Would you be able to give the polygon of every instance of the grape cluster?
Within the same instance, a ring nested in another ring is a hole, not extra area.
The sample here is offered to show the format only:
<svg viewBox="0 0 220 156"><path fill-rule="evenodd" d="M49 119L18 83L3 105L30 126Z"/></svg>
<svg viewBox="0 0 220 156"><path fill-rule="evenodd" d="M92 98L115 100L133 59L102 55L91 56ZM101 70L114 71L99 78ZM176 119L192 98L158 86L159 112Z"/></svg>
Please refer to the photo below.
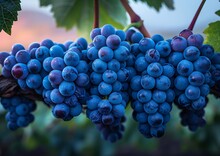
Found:
<svg viewBox="0 0 220 156"><path fill-rule="evenodd" d="M90 120L97 125L98 129L103 133L104 138L112 142L113 142L121 138L121 133L124 129L122 125L122 118L124 118L125 112L126 103L128 102L129 98L125 91L128 87L128 80L131 75L130 75L126 65L130 51L129 44L125 40L125 33L121 30L116 30L113 26L109 25L105 25L101 28L97 28L93 29L90 35L92 42L87 52L87 56L90 61L92 67L90 77L91 86L89 91L92 96L87 100L87 115Z"/></svg>
<svg viewBox="0 0 220 156"><path fill-rule="evenodd" d="M165 128L165 124L169 121L170 117L170 112L172 108L172 103L175 97L175 93L170 89L171 85L171 79L175 72L175 68L164 59L171 53L171 48L169 42L165 41L161 35L155 35L151 38L145 38L138 33L140 32L135 32L131 33L127 32L127 34L131 34L130 40L128 36L128 40L132 43L132 47L136 46L136 48L133 48L131 52L133 53L136 58L134 65L137 72L137 75L132 78L130 83L132 100L131 105L133 109L133 117L139 124L138 128L141 133L147 138L154 137L161 137L164 133Z"/></svg>
<svg viewBox="0 0 220 156"><path fill-rule="evenodd" d="M5 117L7 124L8 129L13 130L15 130L19 128L20 127L25 127L29 125L30 123L34 121L34 116L30 113L32 112L36 109L36 105L34 101L26 99L27 98L16 96L15 96L11 98L1 98L0 101L4 109L7 110L7 113Z"/></svg>
<svg viewBox="0 0 220 156"><path fill-rule="evenodd" d="M12 77L16 79L21 89L26 90L35 90L35 92L43 97L46 104L53 106L52 112L55 117L60 118L64 120L69 120L78 115L82 112L82 104L78 100L84 99L86 95L86 90L82 87L85 87L89 82L89 77L87 73L88 69L88 64L83 58L83 51L87 49L87 42L84 38L80 38L75 42L68 42L63 45L63 44L54 43L52 40L48 39L43 40L41 44L37 43L32 43L27 50L20 44L16 44L12 47L11 54L6 57L3 62L2 75L5 77Z"/></svg>
<svg viewBox="0 0 220 156"><path fill-rule="evenodd" d="M124 31L115 29L112 25L107 24L102 27L93 29L90 34L92 41L90 44L83 38L78 38L75 42L69 41L63 44L54 42L48 38L39 43L31 43L27 50L20 44L15 44L12 48L10 53L0 52L0 63L2 66L2 75L6 78L15 78L20 88L25 91L34 90L37 94L41 95L47 105L52 107L52 112L55 117L67 121L81 114L85 107L87 117L93 122L102 134L105 140L114 142L121 138L124 130L125 114L126 107L130 103L133 110L133 117L138 123L138 129L146 138L157 137L161 137L165 131L166 124L170 119L170 112L172 108L172 103L175 103L181 111L180 115L182 125L187 126L192 131L205 125L204 115L206 106L208 102L207 96L210 92L211 88L216 91L220 91L220 54L215 53L212 46L203 43L203 37L198 34L194 34L188 29L183 30L178 36L165 40L163 36L157 34L149 38L134 29L130 29L125 32ZM35 109L35 103L30 100L18 97L14 97L10 99L2 97L1 102L3 106L8 112L6 116L9 129L15 130L19 127L27 126L35 118L29 113Z"/></svg>
<svg viewBox="0 0 220 156"><path fill-rule="evenodd" d="M206 98L210 91L210 87L213 83L211 77L210 69L211 67L211 63L210 59L214 56L214 50L211 46L207 45L203 45L203 41L204 41L203 37L199 34L194 34L189 30L185 30L180 33L180 35L176 37L171 41L171 45L173 50L181 52L181 56L179 53L178 56L179 60L175 62L174 57L171 57L170 60L173 60L174 65L176 65L176 73L174 81L174 89L176 93L176 98L175 102L182 111L180 116L182 120L181 122L184 126L188 126L191 131L195 131L199 127L205 126L205 121L203 118L205 113L204 109L207 104Z"/></svg>

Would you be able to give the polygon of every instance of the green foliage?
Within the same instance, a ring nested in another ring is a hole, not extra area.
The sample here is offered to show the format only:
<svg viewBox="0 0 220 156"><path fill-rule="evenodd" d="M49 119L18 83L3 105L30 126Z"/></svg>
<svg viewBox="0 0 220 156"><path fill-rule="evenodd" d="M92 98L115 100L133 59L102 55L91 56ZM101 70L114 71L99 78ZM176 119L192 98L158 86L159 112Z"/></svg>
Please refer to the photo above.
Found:
<svg viewBox="0 0 220 156"><path fill-rule="evenodd" d="M204 32L206 35L206 40L205 42L213 46L215 50L216 51L220 52L220 21L215 21L217 22L213 22L209 24L208 28L205 29ZM220 16L220 10L215 13L219 16Z"/></svg>
<svg viewBox="0 0 220 156"><path fill-rule="evenodd" d="M87 36L92 29L94 17L93 13L94 9L93 10L94 5L92 0L66 0L62 1L52 0L40 0L40 6L46 6L51 5L52 9L51 10L57 23L58 28L59 27L64 27L68 30L74 27L77 27L79 33L84 35ZM120 2L121 1L115 0L108 1L106 0L101 0L100 3L100 25L103 25L107 23L110 23L116 27L121 29L126 23L126 13L123 7Z"/></svg>
<svg viewBox="0 0 220 156"><path fill-rule="evenodd" d="M137 1L135 2L140 1L144 3L147 3L149 6L154 8L158 11L159 11L163 4L166 4L164 5L170 9L174 9L173 0L134 0Z"/></svg>
<svg viewBox="0 0 220 156"><path fill-rule="evenodd" d="M3 29L7 34L11 35L11 29L14 21L17 21L18 11L22 10L21 9L20 2L20 0L1 0L0 3L0 33Z"/></svg>

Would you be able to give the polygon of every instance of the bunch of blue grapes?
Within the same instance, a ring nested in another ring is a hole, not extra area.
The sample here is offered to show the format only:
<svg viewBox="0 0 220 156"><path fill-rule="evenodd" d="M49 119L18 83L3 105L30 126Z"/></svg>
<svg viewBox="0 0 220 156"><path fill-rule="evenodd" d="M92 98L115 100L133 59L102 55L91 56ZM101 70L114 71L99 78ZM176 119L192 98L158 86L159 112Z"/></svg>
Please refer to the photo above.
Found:
<svg viewBox="0 0 220 156"><path fill-rule="evenodd" d="M17 96L15 96L11 98L3 98L3 96L0 100L0 102L5 110L7 111L5 118L7 122L7 125L8 129L13 130L13 131L21 127L25 127L29 125L30 123L34 121L34 115L30 113L32 112L36 109L36 105L34 101L27 99L23 97Z"/></svg>
<svg viewBox="0 0 220 156"><path fill-rule="evenodd" d="M15 44L12 48L11 54L5 58L3 62L2 75L5 77L12 77L17 80L18 84L22 90L33 90L44 98L45 103L53 107L52 112L55 117L60 118L64 120L69 120L73 118L71 117L78 116L82 111L82 105L80 100L84 100L86 95L86 91L84 87L89 83L88 69L88 65L83 56L84 56L87 50L87 41L83 38L79 38L74 42L70 41L63 44L54 43L52 40L48 39L43 40L40 44L38 43L32 43L27 50L20 44Z"/></svg>
<svg viewBox="0 0 220 156"><path fill-rule="evenodd" d="M121 94L117 92L112 92L108 97L108 99L101 99L99 96L95 95L90 96L90 97L87 101L87 117L96 125L103 135L104 139L110 141L110 142L114 142L121 138L122 136L122 132L124 131L124 127L122 123L125 119L125 111L126 103L123 99Z"/></svg>
<svg viewBox="0 0 220 156"><path fill-rule="evenodd" d="M180 33L180 35L175 37L171 40L171 45L173 52L168 61L176 67L176 72L174 82L174 89L176 94L176 98L175 102L182 111L180 116L182 120L181 122L184 126L188 126L191 131L195 131L199 127L203 127L205 124L205 120L203 119L204 115L204 109L207 104L206 96L210 93L210 86L213 84L210 71L211 67L211 63L210 59L214 56L214 49L209 45L203 45L203 41L204 41L203 37L199 34L194 34L189 30L185 30Z"/></svg>
<svg viewBox="0 0 220 156"><path fill-rule="evenodd" d="M129 99L128 95L125 91L128 87L128 80L131 75L126 67L126 62L130 53L129 44L125 40L125 33L121 30L117 30L111 25L107 24L100 28L96 28L91 31L90 36L92 41L87 52L87 57L90 62L91 67L90 80L90 97L87 101L87 115L90 120L97 125L103 134L104 138L112 142L113 142L121 138L119 134L121 134L122 128L115 128L118 127L122 127L122 118L124 118L126 105ZM117 129L117 132L114 130ZM94 103L93 101L97 101Z"/></svg>
<svg viewBox="0 0 220 156"><path fill-rule="evenodd" d="M164 38L160 35L155 35L151 38L140 38L139 42L134 44L137 46L134 50L133 48L133 53L137 53L136 58L135 64L135 68L138 74L131 79L130 85L132 92L132 97L131 106L133 110L133 115L134 119L138 122L138 128L140 132L147 138L156 137L160 137L164 135L166 123L170 120L170 112L172 108L172 102L174 101L175 95L174 91L171 88L171 80L175 72L175 68L170 64L166 61L166 57L171 53L171 48L169 42L164 40ZM135 32L131 37L136 34Z"/></svg>

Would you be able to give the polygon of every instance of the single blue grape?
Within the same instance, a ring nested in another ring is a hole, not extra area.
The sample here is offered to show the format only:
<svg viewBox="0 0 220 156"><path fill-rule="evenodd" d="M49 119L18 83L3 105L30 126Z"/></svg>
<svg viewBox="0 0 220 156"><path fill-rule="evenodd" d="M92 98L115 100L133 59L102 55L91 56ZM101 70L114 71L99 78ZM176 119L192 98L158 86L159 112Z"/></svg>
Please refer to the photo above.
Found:
<svg viewBox="0 0 220 156"><path fill-rule="evenodd" d="M89 76L87 74L83 73L79 73L77 79L75 81L76 85L78 85L80 87L84 87L88 85L90 81L89 78Z"/></svg>
<svg viewBox="0 0 220 156"><path fill-rule="evenodd" d="M203 85L204 81L205 83L205 78L204 74L198 71L195 71L193 72L189 75L188 80L190 84L195 86L199 86Z"/></svg>
<svg viewBox="0 0 220 156"><path fill-rule="evenodd" d="M62 95L61 94L58 89L53 89L50 94L50 98L52 102L58 104L58 103L62 103L64 100L64 96Z"/></svg>
<svg viewBox="0 0 220 156"><path fill-rule="evenodd" d="M194 34L190 35L187 39L187 42L189 46L194 46L200 49L202 47L204 39L202 35L198 34Z"/></svg>
<svg viewBox="0 0 220 156"><path fill-rule="evenodd" d="M163 136L165 132L165 128L162 124L162 126L156 127L151 127L150 130L150 134L154 137L159 138Z"/></svg>
<svg viewBox="0 0 220 156"><path fill-rule="evenodd" d="M120 69L117 73L117 80L121 82L126 82L128 80L129 76L129 71L125 68Z"/></svg>
<svg viewBox="0 0 220 156"><path fill-rule="evenodd" d="M48 76L45 76L43 79L42 84L45 89L50 90L54 88L51 86L50 80L49 82Z"/></svg>
<svg viewBox="0 0 220 156"><path fill-rule="evenodd" d="M145 38L144 37L142 33L138 32L134 32L131 36L131 42L134 43L139 43L141 39Z"/></svg>
<svg viewBox="0 0 220 156"><path fill-rule="evenodd" d="M5 78L9 78L12 77L12 73L9 69L8 71L7 69L3 67L1 73ZM13 77L15 78L14 75Z"/></svg>
<svg viewBox="0 0 220 156"><path fill-rule="evenodd" d="M101 29L99 28L94 28L90 33L90 38L93 40L97 35L101 35Z"/></svg>
<svg viewBox="0 0 220 156"><path fill-rule="evenodd" d="M62 76L65 81L70 81L68 82L75 81L77 79L78 73L77 69L71 66L66 66L62 71Z"/></svg>
<svg viewBox="0 0 220 156"><path fill-rule="evenodd" d="M64 59L60 57L56 57L52 59L51 64L52 69L57 70L63 70L63 69L65 66Z"/></svg>
<svg viewBox="0 0 220 156"><path fill-rule="evenodd" d="M63 81L62 74L63 73L59 70L53 70L49 73L49 77L48 78L51 84L58 85Z"/></svg>
<svg viewBox="0 0 220 156"><path fill-rule="evenodd" d="M96 110L96 108L97 108L99 103L101 100L102 99L98 96L96 95L91 95L87 101L86 100L86 104L89 110Z"/></svg>
<svg viewBox="0 0 220 156"><path fill-rule="evenodd" d="M154 78L148 75L145 75L141 77L141 86L145 89L153 89L155 87L155 83L156 83Z"/></svg>
<svg viewBox="0 0 220 156"><path fill-rule="evenodd" d="M185 59L193 62L194 61L198 59L200 55L200 52L198 48L193 46L190 46L186 48L183 53Z"/></svg>
<svg viewBox="0 0 220 156"><path fill-rule="evenodd" d="M144 38L140 40L139 44L139 48L141 51L141 52L145 54L146 51L155 47L155 42L150 38Z"/></svg>
<svg viewBox="0 0 220 156"><path fill-rule="evenodd" d="M159 105L153 100L148 101L150 102L144 103L143 107L145 112L148 114L153 114L157 112Z"/></svg>
<svg viewBox="0 0 220 156"><path fill-rule="evenodd" d="M140 112L142 113L137 113L136 116L137 117L135 117L139 124L140 123L146 123L148 118L147 114L144 112Z"/></svg>
<svg viewBox="0 0 220 156"><path fill-rule="evenodd" d="M86 61L82 60L80 60L78 66L77 64L76 68L79 73L87 73L89 69L89 67Z"/></svg>
<svg viewBox="0 0 220 156"><path fill-rule="evenodd" d="M32 89L36 89L40 87L42 83L42 77L38 74L29 74L26 79L26 83L28 87Z"/></svg>
<svg viewBox="0 0 220 156"><path fill-rule="evenodd" d="M105 114L103 115L109 114L110 114L110 113L112 110L112 106L108 100L101 100L98 104L98 110L100 114Z"/></svg>
<svg viewBox="0 0 220 156"><path fill-rule="evenodd" d="M18 63L14 65L11 71L12 76L16 79L25 79L28 75L28 69L26 64L20 63Z"/></svg>
<svg viewBox="0 0 220 156"><path fill-rule="evenodd" d="M18 63L22 63L26 64L30 59L31 58L29 53L25 50L21 50L17 52L15 56L15 58Z"/></svg>
<svg viewBox="0 0 220 156"><path fill-rule="evenodd" d="M175 36L172 40L171 42L171 46L174 51L179 51L180 52L184 51L184 50L187 46L187 40L184 38L180 36Z"/></svg>
<svg viewBox="0 0 220 156"><path fill-rule="evenodd" d="M199 87L194 86L190 85L185 89L185 94L188 99L193 100L197 100L200 96L200 91Z"/></svg>
<svg viewBox="0 0 220 156"><path fill-rule="evenodd" d="M206 106L206 102L205 97L201 96L198 98L198 99L192 102L192 107L194 110L198 110L202 109Z"/></svg>
<svg viewBox="0 0 220 156"><path fill-rule="evenodd" d="M70 112L70 109L67 105L63 104L58 104L54 106L52 111L53 115L57 118L62 118L63 119L67 117Z"/></svg>
<svg viewBox="0 0 220 156"><path fill-rule="evenodd" d="M152 39L155 43L156 44L159 42L164 40L163 36L160 35L160 34L156 34L151 37Z"/></svg>
<svg viewBox="0 0 220 156"><path fill-rule="evenodd" d="M194 62L194 66L195 70L205 73L205 72L209 71L209 70L211 67L211 61L205 56L201 56Z"/></svg>
<svg viewBox="0 0 220 156"><path fill-rule="evenodd" d="M126 61L128 59L129 51L125 46L119 46L118 48L114 50L114 58L119 61Z"/></svg>
<svg viewBox="0 0 220 156"><path fill-rule="evenodd" d="M116 105L114 104L118 104L122 103L122 99L123 101L122 96L121 94L117 92L114 92L110 94L108 99L110 103Z"/></svg>
<svg viewBox="0 0 220 156"><path fill-rule="evenodd" d="M150 126L155 127L161 126L163 123L163 117L160 113L156 113L154 114L150 114L148 117L148 122Z"/></svg>
<svg viewBox="0 0 220 156"><path fill-rule="evenodd" d="M113 50L111 48L107 47L101 47L103 48L99 49L98 54L99 59L103 60L101 61L109 62L111 59L112 61L112 59L114 55Z"/></svg>
<svg viewBox="0 0 220 156"><path fill-rule="evenodd" d="M96 73L97 72L92 72L90 75L90 80L92 84L97 85L102 81L102 74Z"/></svg>
<svg viewBox="0 0 220 156"><path fill-rule="evenodd" d="M172 108L170 104L166 102L165 102L159 105L159 111L158 112L164 115L169 114Z"/></svg>
<svg viewBox="0 0 220 156"><path fill-rule="evenodd" d="M156 44L155 48L159 53L161 58L162 57L167 57L171 52L171 48L169 42L165 41L161 40L163 41L160 41Z"/></svg>
<svg viewBox="0 0 220 156"><path fill-rule="evenodd" d="M53 57L47 57L43 62L43 69L48 72L49 72L53 70L51 66L51 62L53 59Z"/></svg>
<svg viewBox="0 0 220 156"><path fill-rule="evenodd" d="M106 40L106 44L109 48L113 49L113 50L118 48L120 44L121 40L119 36L117 35L112 35L108 36Z"/></svg>
<svg viewBox="0 0 220 156"><path fill-rule="evenodd" d="M130 86L132 90L137 91L141 90L142 88L141 83L141 79L142 77L138 75L136 76L131 79Z"/></svg>
<svg viewBox="0 0 220 156"><path fill-rule="evenodd" d="M66 96L70 96L74 94L76 89L75 83L73 82L62 81L59 86L59 93L60 91L61 95Z"/></svg>
<svg viewBox="0 0 220 156"><path fill-rule="evenodd" d="M210 86L207 84L202 84L204 85L200 86L200 92L201 96L202 96L206 97L210 92Z"/></svg>
<svg viewBox="0 0 220 156"><path fill-rule="evenodd" d="M16 106L15 110L16 114L20 116L27 115L29 113L29 109L28 105L24 104L20 104Z"/></svg>
<svg viewBox="0 0 220 156"><path fill-rule="evenodd" d="M177 71L180 75L185 76L189 76L193 71L194 70L193 63L187 60L183 60L179 62L177 66Z"/></svg>
<svg viewBox="0 0 220 156"><path fill-rule="evenodd" d="M104 25L101 29L101 34L107 38L109 36L113 34L115 34L115 29L112 25L108 24Z"/></svg>
<svg viewBox="0 0 220 156"><path fill-rule="evenodd" d="M108 114L106 115L102 115L102 123L105 125L112 125L114 122L114 116L112 114Z"/></svg>
<svg viewBox="0 0 220 156"><path fill-rule="evenodd" d="M188 87L189 83L187 77L186 77L179 75L174 79L174 84L175 88L177 88L179 90L184 90Z"/></svg>
<svg viewBox="0 0 220 156"><path fill-rule="evenodd" d="M107 63L101 60L101 59L97 59L93 61L95 62L92 63L92 68L95 72L100 73L104 73L105 70L106 72L107 67Z"/></svg>
<svg viewBox="0 0 220 156"><path fill-rule="evenodd" d="M103 81L110 84L114 83L117 79L117 75L114 71L110 70L106 70L103 74L102 77Z"/></svg>
<svg viewBox="0 0 220 156"><path fill-rule="evenodd" d="M152 92L150 90L140 89L142 90L138 91L137 96L137 98L140 102L145 103L149 101L150 101L150 100L152 96Z"/></svg>
<svg viewBox="0 0 220 156"><path fill-rule="evenodd" d="M145 58L148 63L157 62L160 60L160 54L157 50L153 49L149 49L146 53Z"/></svg>
<svg viewBox="0 0 220 156"><path fill-rule="evenodd" d="M98 58L98 49L95 47L91 47L93 48L89 48L87 53L87 57L88 59L93 61L94 60Z"/></svg>
<svg viewBox="0 0 220 156"><path fill-rule="evenodd" d="M66 65L71 66L75 66L79 64L80 59L79 55L75 52L71 51L67 51L65 55L64 56L64 61Z"/></svg>
<svg viewBox="0 0 220 156"><path fill-rule="evenodd" d="M118 72L120 68L120 62L118 60L114 59L112 59L112 60L108 62L107 67L108 65L108 69L113 71Z"/></svg>
<svg viewBox="0 0 220 156"><path fill-rule="evenodd" d="M52 47L54 44L54 42L53 41L49 39L46 39L41 42L41 46L44 46L48 48L48 49Z"/></svg>
<svg viewBox="0 0 220 156"><path fill-rule="evenodd" d="M124 31L122 30L116 30L115 34L119 36L121 40L121 41L125 41L126 35Z"/></svg>
<svg viewBox="0 0 220 156"><path fill-rule="evenodd" d="M11 55L7 57L6 57L3 64L4 68L8 70L11 70L13 66L17 63L15 57L16 56Z"/></svg>
<svg viewBox="0 0 220 156"><path fill-rule="evenodd" d="M174 66L175 68L178 64L178 63L184 59L183 54L184 53L178 52L173 52L169 55L168 60L168 62Z"/></svg>
<svg viewBox="0 0 220 156"><path fill-rule="evenodd" d="M175 93L173 89L168 89L166 92L166 102L171 103L174 101L175 97Z"/></svg>
<svg viewBox="0 0 220 156"><path fill-rule="evenodd" d="M155 77L159 77L163 72L163 68L159 63L155 62L150 64L149 65L147 68L147 72L150 76Z"/></svg>
<svg viewBox="0 0 220 156"><path fill-rule="evenodd" d="M106 37L102 35L98 35L93 39L93 43L96 48L99 49L102 47L106 46Z"/></svg>
<svg viewBox="0 0 220 156"><path fill-rule="evenodd" d="M37 48L35 48L31 49L30 51L28 51L30 55L31 59L36 59L35 53L36 53Z"/></svg>
<svg viewBox="0 0 220 156"><path fill-rule="evenodd" d="M165 102L167 97L166 96L166 92L159 90L154 90L152 94L152 98L155 102L160 103L161 103Z"/></svg>
<svg viewBox="0 0 220 156"><path fill-rule="evenodd" d="M36 48L39 48L40 46L40 44L36 42L34 42L30 44L28 48L29 53L32 49Z"/></svg>
<svg viewBox="0 0 220 156"><path fill-rule="evenodd" d="M109 84L104 82L101 82L98 87L98 90L101 95L109 95L112 91L112 85Z"/></svg>
<svg viewBox="0 0 220 156"><path fill-rule="evenodd" d="M38 47L35 53L35 54L36 60L37 58L40 62L44 62L42 61L47 58L48 56L49 58L49 49L48 48L44 46L40 46L39 49Z"/></svg>
<svg viewBox="0 0 220 156"><path fill-rule="evenodd" d="M210 59L212 59L215 53L214 54L214 49L211 45L205 44L200 48L201 54L203 56L205 56L209 58Z"/></svg>
<svg viewBox="0 0 220 156"><path fill-rule="evenodd" d="M145 57L140 57L136 59L135 64L135 69L140 72L141 72L147 69L148 65L147 61L146 61Z"/></svg>
<svg viewBox="0 0 220 156"><path fill-rule="evenodd" d="M112 91L114 92L118 92L122 90L122 83L119 81L115 81L112 85Z"/></svg>
<svg viewBox="0 0 220 156"><path fill-rule="evenodd" d="M17 52L21 50L25 50L24 46L20 44L14 44L12 47L11 54L15 56Z"/></svg>
<svg viewBox="0 0 220 156"><path fill-rule="evenodd" d="M175 73L175 69L173 65L170 63L165 63L163 66L163 75L168 76L166 77L172 78L173 77Z"/></svg>
<svg viewBox="0 0 220 156"><path fill-rule="evenodd" d="M125 114L125 107L122 105L114 105L112 111L113 115L117 118L120 118L124 116Z"/></svg>
<svg viewBox="0 0 220 156"><path fill-rule="evenodd" d="M160 77L156 78L156 88L160 90L168 90L169 89L171 85L171 81L170 80L167 76L161 75Z"/></svg>
<svg viewBox="0 0 220 156"><path fill-rule="evenodd" d="M30 73L39 73L41 71L42 67L42 66L41 62L36 59L31 59L27 64L28 69Z"/></svg>
<svg viewBox="0 0 220 156"><path fill-rule="evenodd" d="M4 60L9 56L11 55L7 52L1 52L0 55L0 63L3 67L4 63Z"/></svg>
<svg viewBox="0 0 220 156"><path fill-rule="evenodd" d="M50 56L53 57L63 57L64 55L64 51L59 45L56 45L52 46L49 50Z"/></svg>

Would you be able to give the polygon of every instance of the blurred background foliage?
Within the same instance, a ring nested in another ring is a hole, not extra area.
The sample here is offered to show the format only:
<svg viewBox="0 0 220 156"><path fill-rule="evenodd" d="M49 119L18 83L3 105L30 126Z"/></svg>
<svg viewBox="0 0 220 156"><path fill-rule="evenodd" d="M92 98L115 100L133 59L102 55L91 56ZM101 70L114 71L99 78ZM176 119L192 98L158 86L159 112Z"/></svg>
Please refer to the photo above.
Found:
<svg viewBox="0 0 220 156"><path fill-rule="evenodd" d="M194 134L180 124L179 111L174 105L170 121L167 125L165 136L159 139L146 139L137 131L137 124L132 118L131 108L127 108L127 120L125 124L126 129L123 138L116 143L112 144L103 140L95 126L86 118L84 114L70 121L66 122L56 119L52 116L51 109L46 106L40 101L37 102L38 106L34 113L35 117L35 122L28 127L14 132L7 129L4 117L6 113L0 105L0 156L9 156L13 155L30 156L48 155L46 156L59 155L63 156L72 155L100 155L104 156L121 155L194 155L220 154L220 111L219 100L210 94L209 99L209 103L206 109L206 117L207 125L203 128L198 129ZM92 28L93 14L93 4L91 0L65 0L61 1L53 0L40 0L40 6L50 6L53 15L58 26L64 27L67 29L75 28L68 32L59 29L55 29L56 26L51 26L50 18L41 13L27 11L21 12L21 16L15 26L11 38L1 33L0 36L5 39L0 43L0 51L4 45L10 52L11 43L18 40L27 46L33 41L40 41L48 36L58 42L62 42L70 37L74 39L78 37L77 33L88 38L88 34ZM118 28L122 28L128 24L127 16L118 0L111 1L101 0L100 16L101 24L110 23ZM134 2L140 2L153 8L158 11L164 6L169 9L174 9L174 4L173 0L134 0ZM206 34L219 36L220 30L218 24L212 24L215 28L210 28L206 30ZM220 39L215 37L209 36L210 39L216 39L211 41L207 40L208 43L218 45ZM115 7L116 12L108 11ZM30 22L34 15L35 21ZM171 36L165 36L166 39ZM58 7L60 11L56 10ZM66 9L67 12L63 13Z"/></svg>

